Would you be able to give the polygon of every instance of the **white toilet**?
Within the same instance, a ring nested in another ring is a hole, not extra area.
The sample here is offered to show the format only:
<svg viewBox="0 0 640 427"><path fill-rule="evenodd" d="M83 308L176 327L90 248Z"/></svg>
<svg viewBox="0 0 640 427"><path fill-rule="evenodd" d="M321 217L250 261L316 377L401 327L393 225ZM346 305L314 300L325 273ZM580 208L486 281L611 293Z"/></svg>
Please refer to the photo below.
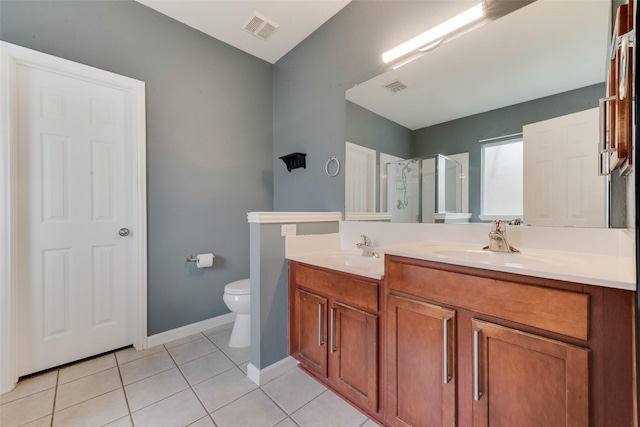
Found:
<svg viewBox="0 0 640 427"><path fill-rule="evenodd" d="M247 278L232 282L226 285L223 297L224 302L231 311L236 313L236 317L229 343L229 347L236 348L246 347L250 346L250 279Z"/></svg>

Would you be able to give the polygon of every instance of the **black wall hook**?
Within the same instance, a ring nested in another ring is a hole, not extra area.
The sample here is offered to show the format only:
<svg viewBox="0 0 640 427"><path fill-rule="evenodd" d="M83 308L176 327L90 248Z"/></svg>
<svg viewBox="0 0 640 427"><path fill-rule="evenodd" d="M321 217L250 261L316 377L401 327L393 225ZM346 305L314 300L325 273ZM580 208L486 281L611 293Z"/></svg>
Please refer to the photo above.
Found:
<svg viewBox="0 0 640 427"><path fill-rule="evenodd" d="M292 153L287 155L278 157L283 160L286 165L288 171L291 172L292 169L300 168L301 167L306 169L306 153Z"/></svg>

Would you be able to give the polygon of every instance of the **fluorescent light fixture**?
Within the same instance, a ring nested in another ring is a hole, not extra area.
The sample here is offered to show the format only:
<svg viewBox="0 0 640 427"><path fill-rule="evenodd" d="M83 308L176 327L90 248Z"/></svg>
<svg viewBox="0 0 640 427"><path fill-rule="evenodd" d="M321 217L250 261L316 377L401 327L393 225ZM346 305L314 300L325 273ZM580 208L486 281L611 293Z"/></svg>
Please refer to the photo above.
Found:
<svg viewBox="0 0 640 427"><path fill-rule="evenodd" d="M392 69L395 70L417 59L426 53L427 52L423 52L419 51L405 58L401 61L400 61L396 64L393 65Z"/></svg>
<svg viewBox="0 0 640 427"><path fill-rule="evenodd" d="M407 41L384 53L382 56L384 62L388 63L430 43L437 42L449 34L484 17L484 10L483 3L480 3L475 6L415 37Z"/></svg>

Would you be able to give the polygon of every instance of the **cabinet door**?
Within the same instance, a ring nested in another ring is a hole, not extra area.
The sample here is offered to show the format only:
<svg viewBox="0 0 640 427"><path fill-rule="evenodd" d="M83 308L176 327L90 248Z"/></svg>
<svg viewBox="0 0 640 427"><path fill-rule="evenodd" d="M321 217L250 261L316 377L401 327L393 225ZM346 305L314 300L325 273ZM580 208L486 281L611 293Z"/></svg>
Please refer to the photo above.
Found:
<svg viewBox="0 0 640 427"><path fill-rule="evenodd" d="M588 350L494 324L472 319L473 341L473 416L474 426L509 427L516 426L520 427L589 426L588 391Z"/></svg>
<svg viewBox="0 0 640 427"><path fill-rule="evenodd" d="M330 325L329 334L329 362L330 380L338 390L354 402L368 408L373 412L377 412L378 390L378 367L377 348L378 320L377 316L337 302L331 306L329 318Z"/></svg>
<svg viewBox="0 0 640 427"><path fill-rule="evenodd" d="M388 378L386 418L392 426L454 426L456 422L456 387L455 358L456 312L422 302L390 295L387 304L388 313L387 326L388 345L387 352L387 372Z"/></svg>
<svg viewBox="0 0 640 427"><path fill-rule="evenodd" d="M325 377L327 376L327 351L326 338L327 299L323 297L301 290L296 290L296 303L297 311L295 320L297 335L298 349L296 358L308 368Z"/></svg>

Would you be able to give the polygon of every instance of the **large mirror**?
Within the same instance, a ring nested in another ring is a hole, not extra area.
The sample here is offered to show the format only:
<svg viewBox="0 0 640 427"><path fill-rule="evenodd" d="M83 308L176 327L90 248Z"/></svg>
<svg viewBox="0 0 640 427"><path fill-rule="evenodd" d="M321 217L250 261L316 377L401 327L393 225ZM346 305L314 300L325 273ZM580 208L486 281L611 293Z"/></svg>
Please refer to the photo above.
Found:
<svg viewBox="0 0 640 427"><path fill-rule="evenodd" d="M571 120L574 113L594 110L587 120L596 125L576 133L597 134L597 101L604 96L608 46L610 42L612 5L610 0L567 1L537 0L509 14L446 42L408 63L347 90L346 140L358 146L367 147L376 153L375 210L385 212L384 199L392 189L385 184L385 166L401 159L427 159L439 155L447 156L468 155L467 176L462 175L464 185L468 186L468 210L472 222L484 221L482 209L485 202L482 193L484 147L499 144L512 137L521 138L523 131L542 139L552 131L546 124L553 123L561 117L569 117L562 126L575 127ZM603 188L592 194L589 188L595 185L578 185L582 180L570 183L562 198L573 204L562 208L570 211L591 204L596 197L605 215L594 226L626 227L634 198L629 196L630 178L619 178L615 173L611 179L601 178L596 186ZM556 187L561 179L550 173L530 174L523 188L525 200L536 189ZM585 173L597 176L597 164L592 164ZM531 162L531 155L527 154L524 163ZM597 139L592 149L597 153ZM349 153L345 158L349 169ZM345 206L353 205L347 198ZM579 222L565 225L580 226Z"/></svg>

